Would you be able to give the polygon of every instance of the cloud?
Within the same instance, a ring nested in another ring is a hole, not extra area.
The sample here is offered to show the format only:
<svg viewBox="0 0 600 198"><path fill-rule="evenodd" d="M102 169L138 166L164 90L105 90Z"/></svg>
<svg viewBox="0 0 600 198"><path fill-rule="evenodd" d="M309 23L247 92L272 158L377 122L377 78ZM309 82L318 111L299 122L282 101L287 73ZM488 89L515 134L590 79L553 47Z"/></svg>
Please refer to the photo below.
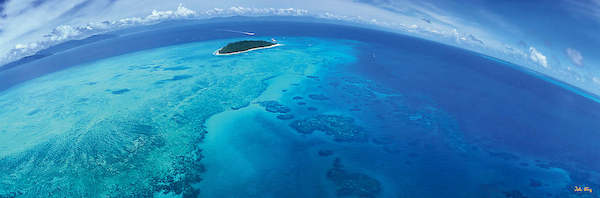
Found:
<svg viewBox="0 0 600 198"><path fill-rule="evenodd" d="M164 19L177 18L182 18L195 16L196 12L185 7L181 4L180 3L176 10L172 11L173 10L161 11L153 10L151 14L147 16L145 20L148 21L156 21Z"/></svg>
<svg viewBox="0 0 600 198"><path fill-rule="evenodd" d="M594 83L599 84L600 84L600 77L593 77L592 79Z"/></svg>
<svg viewBox="0 0 600 198"><path fill-rule="evenodd" d="M38 51L62 42L74 39L79 39L99 33L133 26L153 24L167 20L171 20L195 18L198 19L223 16L265 16L269 15L286 16L303 16L308 14L308 10L293 8L254 8L239 6L230 7L225 9L215 8L202 12L197 12L191 9L185 7L181 4L174 10L152 10L150 14L143 17L128 17L115 20L108 20L100 22L91 22L80 25L60 25L52 29L50 33L44 35L44 37L30 42L20 41L12 45L13 47L8 49L4 54L0 54L0 66L23 57L35 54ZM88 4L89 0L76 4L84 6L75 6L77 11L82 9ZM70 9L65 12L66 14L75 9ZM59 16L66 16L64 13ZM3 38L0 38L2 44Z"/></svg>
<svg viewBox="0 0 600 198"><path fill-rule="evenodd" d="M78 3L68 10L59 16L58 18L65 18L69 16L75 15L87 7L89 7L90 4L92 4L92 0L85 0L85 1Z"/></svg>
<svg viewBox="0 0 600 198"><path fill-rule="evenodd" d="M545 67L548 67L547 59L545 55L544 55L535 48L531 46L530 46L529 50L530 54L529 53L530 58L532 61L537 63Z"/></svg>
<svg viewBox="0 0 600 198"><path fill-rule="evenodd" d="M81 32L75 28L71 26L67 25L63 25L56 27L52 32L52 33L48 35L45 36L47 37L52 41L60 41L64 40L78 36Z"/></svg>
<svg viewBox="0 0 600 198"><path fill-rule="evenodd" d="M577 15L575 16L581 15L585 15L595 17L599 19L600 19L600 0L587 0L589 1L582 0L578 1L572 0L567 0L563 2L566 2L567 8L571 10L572 14Z"/></svg>
<svg viewBox="0 0 600 198"><path fill-rule="evenodd" d="M566 48L565 52L566 52L567 55L574 64L579 66L583 66L583 58L580 52L574 49L570 48Z"/></svg>
<svg viewBox="0 0 600 198"><path fill-rule="evenodd" d="M535 42L535 38L544 35L524 35L519 31L520 27L513 24L513 18L497 14L493 10L474 5L468 7L477 9L454 10L452 5L444 5L431 0L420 1L408 0L311 0L298 1L286 0L279 1L263 0L210 1L184 0L173 1L155 0L147 0L142 3L131 1L109 0L0 0L0 65L13 61L53 45L73 39L80 39L96 34L134 26L153 24L167 20L190 19L206 19L216 17L243 16L307 16L347 22L418 37L471 50L501 59L571 82L570 77L561 75L559 70L566 70L565 60L561 61L555 56L565 53L576 66L584 63L580 52L574 49L557 48L559 53L548 47L542 47L543 43ZM600 0L583 0L594 2L578 5L580 9L594 8L586 13L596 13ZM597 62L596 57L587 56L585 65L593 65ZM466 17L459 11L475 12L480 18ZM576 6L568 4L568 9ZM589 82L591 77L585 77Z"/></svg>

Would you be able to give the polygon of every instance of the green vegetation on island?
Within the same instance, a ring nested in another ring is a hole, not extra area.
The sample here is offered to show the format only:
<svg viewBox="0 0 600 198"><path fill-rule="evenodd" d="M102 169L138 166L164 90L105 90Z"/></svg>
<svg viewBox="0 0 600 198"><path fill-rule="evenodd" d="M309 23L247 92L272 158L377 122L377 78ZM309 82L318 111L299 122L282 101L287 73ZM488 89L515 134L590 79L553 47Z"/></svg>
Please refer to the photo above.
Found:
<svg viewBox="0 0 600 198"><path fill-rule="evenodd" d="M275 45L276 45L276 43L268 42L269 41L251 40L245 40L243 41L239 41L227 44L225 47L221 48L218 52L218 54L229 54L239 52L247 51L252 49L259 48L269 47Z"/></svg>

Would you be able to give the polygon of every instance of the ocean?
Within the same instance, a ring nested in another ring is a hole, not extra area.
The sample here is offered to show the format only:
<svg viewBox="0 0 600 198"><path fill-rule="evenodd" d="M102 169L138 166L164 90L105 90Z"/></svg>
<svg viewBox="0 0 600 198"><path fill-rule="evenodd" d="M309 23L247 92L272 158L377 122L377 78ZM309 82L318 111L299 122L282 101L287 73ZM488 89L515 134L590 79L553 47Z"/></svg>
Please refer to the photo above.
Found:
<svg viewBox="0 0 600 198"><path fill-rule="evenodd" d="M211 22L177 21L107 33L103 38L52 51L50 55L0 71L0 141L0 197L151 197L445 197L597 197L597 193L573 191L575 187L600 188L600 133L600 106L595 96L550 78L535 74L515 65L461 49L404 35L337 24L278 20L259 20L230 18ZM227 56L214 56L213 52L230 42L249 39L268 40L273 38L283 46ZM254 32L257 36L248 36L234 31Z"/></svg>

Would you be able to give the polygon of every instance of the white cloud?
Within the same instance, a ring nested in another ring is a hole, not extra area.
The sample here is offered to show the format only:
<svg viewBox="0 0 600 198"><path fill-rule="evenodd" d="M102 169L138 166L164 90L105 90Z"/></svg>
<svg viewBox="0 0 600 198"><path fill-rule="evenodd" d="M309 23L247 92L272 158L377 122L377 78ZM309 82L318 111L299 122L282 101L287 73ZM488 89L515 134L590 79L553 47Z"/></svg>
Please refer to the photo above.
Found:
<svg viewBox="0 0 600 198"><path fill-rule="evenodd" d="M48 36L50 40L55 41L60 41L68 39L74 37L78 36L81 33L77 29L71 26L67 25L60 25L53 30L51 34L47 35L47 38Z"/></svg>
<svg viewBox="0 0 600 198"><path fill-rule="evenodd" d="M28 47L28 45L22 44L17 44L16 46L15 44L15 49L23 49Z"/></svg>
<svg viewBox="0 0 600 198"><path fill-rule="evenodd" d="M594 83L599 84L600 84L600 77L593 77L592 79Z"/></svg>
<svg viewBox="0 0 600 198"><path fill-rule="evenodd" d="M548 67L547 59L545 55L544 55L535 48L531 46L530 46L529 50L530 54L529 55L531 60L545 67Z"/></svg>
<svg viewBox="0 0 600 198"><path fill-rule="evenodd" d="M179 18L192 17L196 15L196 12L185 7L181 4L180 3L175 11L169 10L165 11L161 11L153 10L151 14L146 17L146 21L153 21L172 18Z"/></svg>
<svg viewBox="0 0 600 198"><path fill-rule="evenodd" d="M99 33L137 25L143 25L152 24L167 20L190 18L205 18L221 16L233 16L237 15L244 16L265 16L269 15L286 16L303 16L308 14L308 10L293 8L254 8L239 6L231 7L227 9L215 8L211 9L200 14L195 11L185 7L181 4L174 10L152 10L150 14L144 17L129 17L113 20L109 20L101 22L90 22L80 25L60 25L54 28L42 38L37 38L29 42L18 41L18 43L11 45L15 47L5 46L9 49L3 49L0 55L0 65L16 60L20 58L34 54L38 51L62 42L73 39L79 39ZM3 42L9 43L11 42L0 37L0 45Z"/></svg>
<svg viewBox="0 0 600 198"><path fill-rule="evenodd" d="M515 43L520 39L529 39L518 35L518 28L501 17L485 10L478 11L487 21L501 28L505 33L495 31L476 20L465 18L452 11L433 3L409 1L376 1L380 3L365 3L349 0L308 0L298 1L284 0L280 1L264 0L205 1L189 0L170 1L158 0L147 0L142 3L131 1L93 0L63 0L44 4L35 8L30 7L30 2L35 0L10 1L6 6L7 18L0 20L0 28L4 30L0 35L0 65L34 53L50 46L72 39L79 39L96 34L133 26L153 24L166 20L187 19L206 19L214 17L243 16L308 16L348 22L423 38L463 48L515 63L571 83L570 76L561 76L558 70L568 70L554 57L558 54L549 49L536 49L539 44L531 41L522 45ZM574 49L565 49L567 55L575 64L584 63L580 52ZM593 57L586 57L586 64L591 65L597 62ZM82 4L86 6L73 13L73 9ZM587 80L591 82L591 77L586 76ZM549 56L543 55L541 50Z"/></svg>
<svg viewBox="0 0 600 198"><path fill-rule="evenodd" d="M600 20L600 0L582 1L567 0L566 2L567 8L571 10L571 14L576 15L574 16L585 15L595 17Z"/></svg>
<svg viewBox="0 0 600 198"><path fill-rule="evenodd" d="M179 4L175 10L160 10L155 8L174 7L177 3L158 0L150 0L142 4L123 1L118 1L110 6L106 6L102 3L92 3L87 10L102 11L101 15L84 12L85 16L78 17L46 19L57 23L41 23L36 26L16 26L24 29L17 32L10 28L11 38L5 37L0 39L0 65L7 62L32 54L36 50L17 50L9 48L18 43L38 43L41 49L69 39L79 39L86 36L125 27L136 25L150 24L166 20L185 18L203 19L212 17L235 16L264 16L268 15L287 16L311 16L377 26L432 39L442 39L451 38L455 40L457 45L482 46L487 37L470 30L458 29L462 32L457 32L451 23L456 23L457 18L444 15L430 16L438 12L428 12L427 18L436 19L429 23L425 23L422 19L423 15L401 14L355 2L343 0L330 0L323 6L321 0L308 0L300 2L290 1L284 1L276 3L268 0L256 0L251 2L241 1L237 3L215 1L205 2L199 2L191 0L181 0L186 6ZM42 13L51 12L56 16L61 16L66 10L54 10L50 8L35 8L39 10L29 11L27 17L33 13ZM429 7L425 8L406 2L405 6L395 6L400 8L408 6L405 10L415 9L427 12ZM53 31L44 38L38 38L33 34L25 40L22 35L27 32L46 34L49 29ZM69 8L86 0L64 0L70 4L62 6ZM32 17L44 19L48 14ZM10 18L13 23L22 19ZM130 7L137 7L132 11ZM53 4L45 4L46 7ZM96 0L100 2L104 0Z"/></svg>
<svg viewBox="0 0 600 198"><path fill-rule="evenodd" d="M196 15L196 12L185 7L180 3L178 6L178 7L175 12L175 16L182 17L190 17Z"/></svg>
<svg viewBox="0 0 600 198"><path fill-rule="evenodd" d="M579 66L582 66L583 64L583 58L580 52L574 49L570 48L566 48L565 53L566 51L566 53L573 63Z"/></svg>

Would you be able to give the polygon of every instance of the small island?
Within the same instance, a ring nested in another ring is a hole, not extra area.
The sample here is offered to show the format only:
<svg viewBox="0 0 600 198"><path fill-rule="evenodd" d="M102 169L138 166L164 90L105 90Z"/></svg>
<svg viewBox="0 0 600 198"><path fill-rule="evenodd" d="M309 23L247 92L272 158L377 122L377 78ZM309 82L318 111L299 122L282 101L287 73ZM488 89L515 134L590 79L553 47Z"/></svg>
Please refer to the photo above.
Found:
<svg viewBox="0 0 600 198"><path fill-rule="evenodd" d="M246 40L242 41L239 41L227 44L227 45L220 49L215 52L215 55L228 55L241 53L259 49L269 48L279 46L280 44L275 43L266 41L256 40Z"/></svg>

